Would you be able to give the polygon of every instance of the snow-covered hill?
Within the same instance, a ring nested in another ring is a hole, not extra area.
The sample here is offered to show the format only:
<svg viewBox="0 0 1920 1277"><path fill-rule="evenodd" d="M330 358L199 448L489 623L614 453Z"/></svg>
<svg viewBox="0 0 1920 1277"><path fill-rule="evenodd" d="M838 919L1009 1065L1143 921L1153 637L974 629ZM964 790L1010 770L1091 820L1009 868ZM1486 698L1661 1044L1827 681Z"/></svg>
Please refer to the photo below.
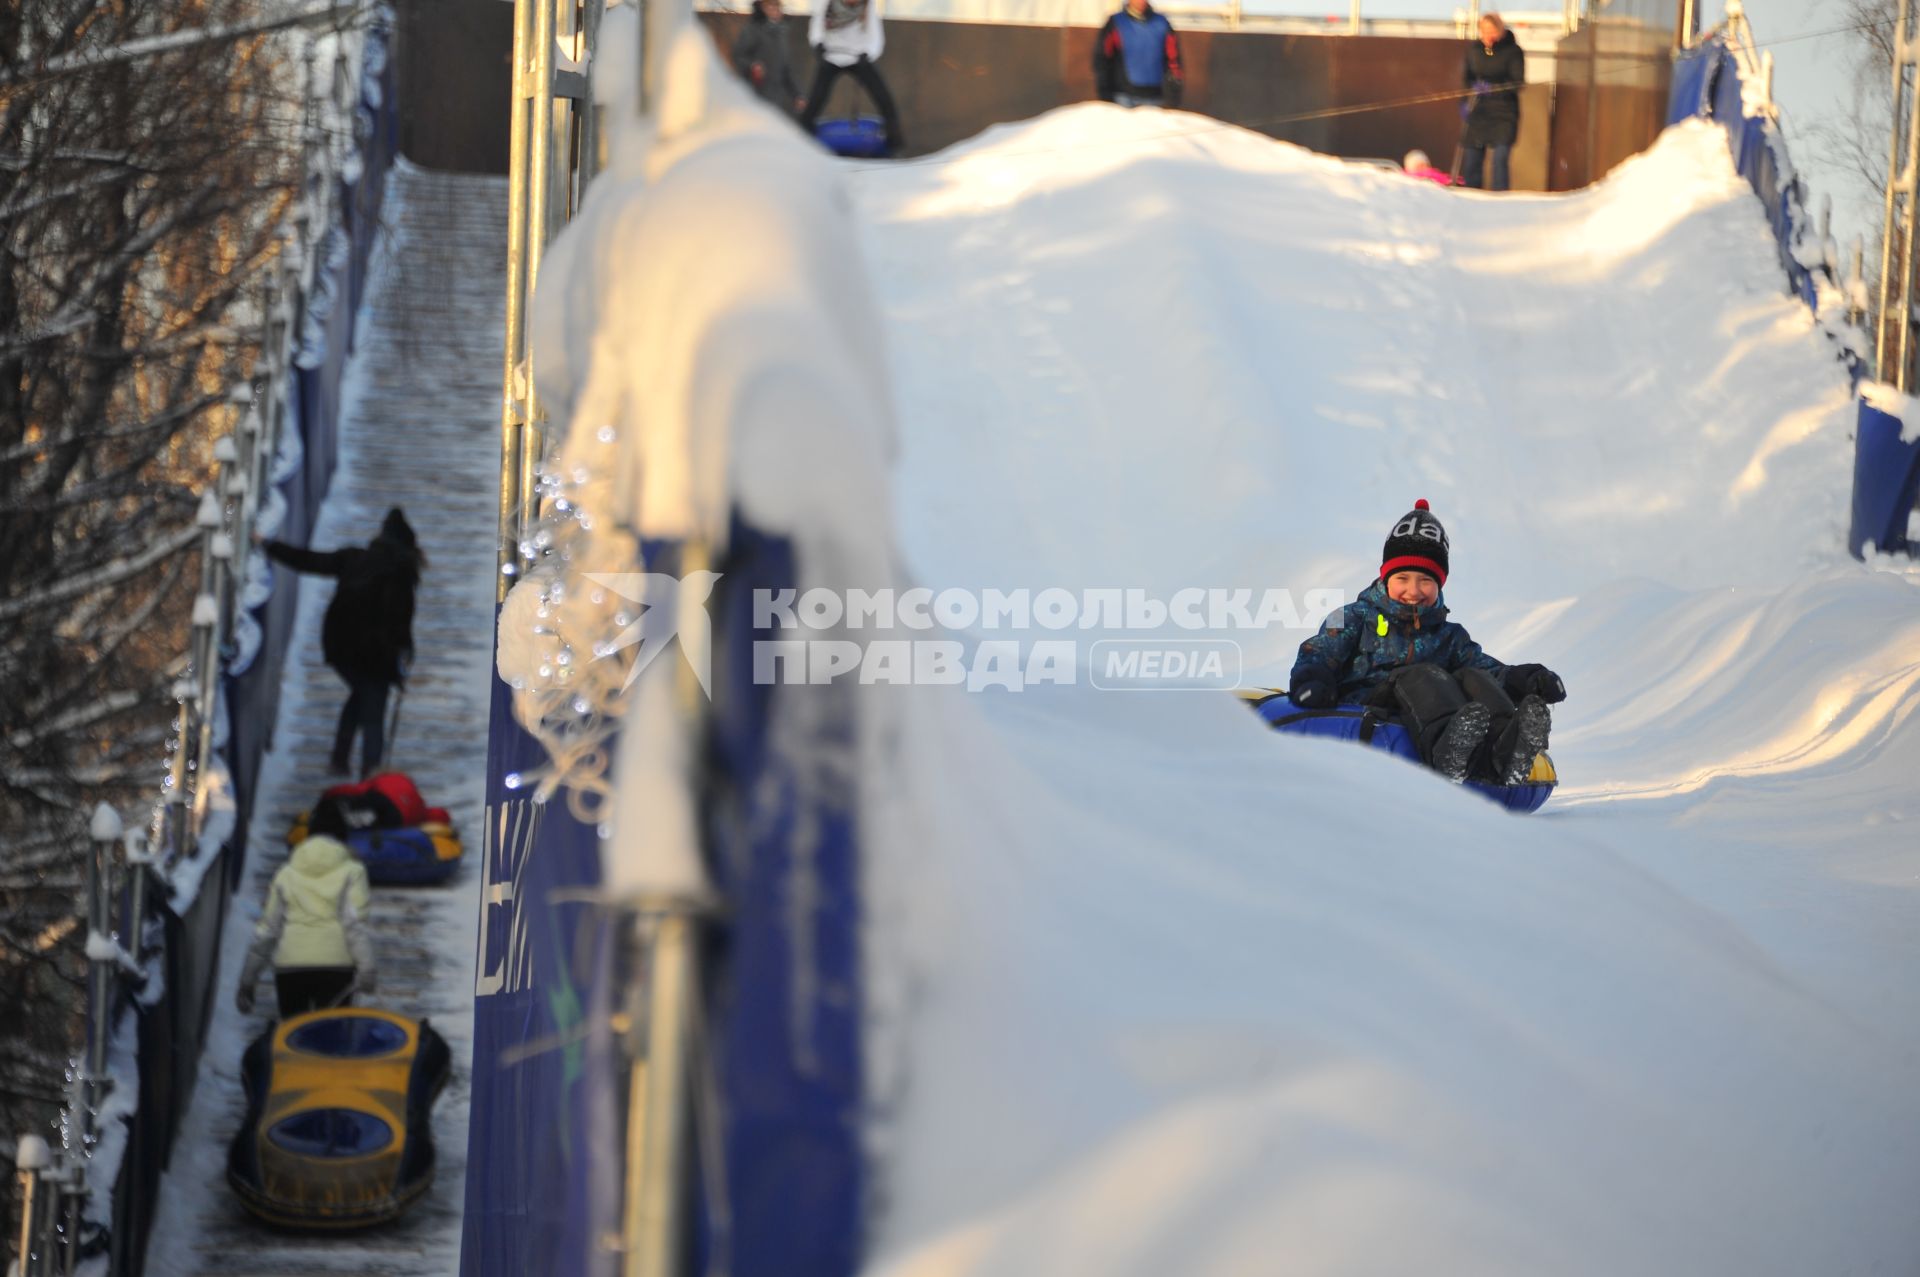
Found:
<svg viewBox="0 0 1920 1277"><path fill-rule="evenodd" d="M1682 126L1598 188L1572 196L1466 195L1324 158L1191 115L1080 105L919 161L831 168L720 69L708 41L684 32L668 50L656 118L633 128L629 85L608 86L613 161L544 268L535 327L543 398L570 422L562 466L585 535L576 565L635 572L627 534L721 538L731 510L795 539L803 585L1058 592L1169 600L1183 590L1353 594L1371 580L1388 527L1421 496L1452 530L1451 605L1494 654L1557 667L1570 688L1553 741L1565 787L1539 817L1520 818L1376 752L1274 735L1225 691L1125 695L1090 686L1089 641L1125 633L1114 615L1014 639L1075 639L1083 661L1072 685L863 687L856 751L809 725L804 689L781 696L773 748L857 788L861 809L872 1271L891 1277L1225 1277L1230 1274L1790 1274L1913 1270L1920 1261L1920 1100L1919 847L1902 829L1920 803L1920 575L1843 556L1853 409L1839 349L1785 290L1769 228L1712 126ZM626 715L607 877L621 889L668 883L694 861L670 681ZM1232 631L1250 682L1280 682L1311 621ZM800 930L817 902L797 869Z"/></svg>
<svg viewBox="0 0 1920 1277"><path fill-rule="evenodd" d="M1565 786L1542 815L1524 820L1365 751L1272 737L1226 695L915 690L888 801L901 841L871 858L870 965L891 1002L872 1049L886 1099L878 1266L892 1276L1311 1273L1797 1273L1910 1269L1920 1262L1920 1224L1904 1205L1920 1180L1920 987L1920 792L1920 574L1843 557L1853 409L1837 349L1784 289L1768 227L1711 125L1684 125L1596 190L1566 197L1464 195L1324 158L1191 116L1085 105L1002 130L927 162L848 172L885 321L902 438L894 508L907 569L927 586L1109 588L1362 588L1393 519L1425 496L1453 534L1449 603L1492 653L1554 665L1571 689L1553 741ZM1253 681L1283 683L1302 629L1240 637Z"/></svg>

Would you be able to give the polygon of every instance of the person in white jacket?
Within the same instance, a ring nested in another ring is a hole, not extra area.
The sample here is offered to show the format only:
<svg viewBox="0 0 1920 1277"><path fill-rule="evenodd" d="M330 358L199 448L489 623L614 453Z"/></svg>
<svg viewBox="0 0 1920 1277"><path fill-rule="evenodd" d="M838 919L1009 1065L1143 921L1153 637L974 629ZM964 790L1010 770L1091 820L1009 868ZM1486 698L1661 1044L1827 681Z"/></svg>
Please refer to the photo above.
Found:
<svg viewBox="0 0 1920 1277"><path fill-rule="evenodd" d="M257 980L271 961L274 970L279 1012L283 1019L308 1011L350 1004L353 993L371 994L375 987L375 969L365 923L371 902L367 871L341 839L347 831L345 819L331 801L323 801L312 815L311 832L273 877L236 992L236 1007L245 1015L253 1010Z"/></svg>
<svg viewBox="0 0 1920 1277"><path fill-rule="evenodd" d="M816 0L809 24L809 43L816 54L817 64L814 79L800 122L811 133L838 77L844 72L852 74L877 107L884 119L889 153L898 154L905 144L896 105L875 65L884 50L884 32L878 10L878 0Z"/></svg>

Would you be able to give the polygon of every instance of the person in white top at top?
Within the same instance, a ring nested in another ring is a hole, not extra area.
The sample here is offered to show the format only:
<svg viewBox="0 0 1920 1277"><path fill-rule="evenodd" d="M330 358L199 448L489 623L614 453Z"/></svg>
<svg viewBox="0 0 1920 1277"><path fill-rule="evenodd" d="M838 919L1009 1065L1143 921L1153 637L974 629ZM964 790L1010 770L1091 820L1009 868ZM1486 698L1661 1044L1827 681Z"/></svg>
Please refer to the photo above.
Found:
<svg viewBox="0 0 1920 1277"><path fill-rule="evenodd" d="M809 22L809 42L817 57L815 76L800 123L811 133L840 74L850 72L876 105L884 120L889 152L898 155L904 144L898 110L875 65L884 50L884 32L876 0L818 0Z"/></svg>

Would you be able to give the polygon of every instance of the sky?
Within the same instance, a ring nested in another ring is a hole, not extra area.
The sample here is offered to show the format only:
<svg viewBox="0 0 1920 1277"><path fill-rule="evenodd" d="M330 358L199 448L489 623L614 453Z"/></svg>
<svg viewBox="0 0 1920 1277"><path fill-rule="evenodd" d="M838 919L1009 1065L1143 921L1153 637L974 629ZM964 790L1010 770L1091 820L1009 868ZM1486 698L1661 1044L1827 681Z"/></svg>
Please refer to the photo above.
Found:
<svg viewBox="0 0 1920 1277"><path fill-rule="evenodd" d="M1834 202L1834 232L1843 249L1859 233L1871 243L1882 213L1878 200L1824 149L1814 131L1820 124L1845 120L1852 110L1852 84L1860 37L1851 32L1833 33L1846 22L1840 0L1747 0L1746 9L1757 43L1775 54L1775 99L1781 110L1790 152L1812 190L1809 206L1817 211L1822 196L1831 195ZM1723 5L1717 0L1708 0L1702 23L1710 26L1721 21Z"/></svg>

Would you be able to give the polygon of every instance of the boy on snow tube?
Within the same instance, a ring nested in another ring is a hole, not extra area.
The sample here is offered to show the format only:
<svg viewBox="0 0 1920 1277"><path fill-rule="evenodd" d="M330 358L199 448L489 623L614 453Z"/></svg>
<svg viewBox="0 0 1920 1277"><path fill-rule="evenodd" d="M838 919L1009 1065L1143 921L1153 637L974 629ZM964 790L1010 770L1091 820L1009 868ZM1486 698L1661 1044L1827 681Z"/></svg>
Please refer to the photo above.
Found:
<svg viewBox="0 0 1920 1277"><path fill-rule="evenodd" d="M1395 715L1412 740L1421 761L1454 782L1510 787L1527 783L1548 740L1551 718L1548 706L1566 699L1561 677L1540 664L1507 665L1482 651L1460 624L1450 620L1441 592L1449 569L1449 540L1423 498L1389 531L1377 579L1352 603L1330 615L1320 631L1302 643L1290 676L1289 698L1308 711L1355 703Z"/></svg>

